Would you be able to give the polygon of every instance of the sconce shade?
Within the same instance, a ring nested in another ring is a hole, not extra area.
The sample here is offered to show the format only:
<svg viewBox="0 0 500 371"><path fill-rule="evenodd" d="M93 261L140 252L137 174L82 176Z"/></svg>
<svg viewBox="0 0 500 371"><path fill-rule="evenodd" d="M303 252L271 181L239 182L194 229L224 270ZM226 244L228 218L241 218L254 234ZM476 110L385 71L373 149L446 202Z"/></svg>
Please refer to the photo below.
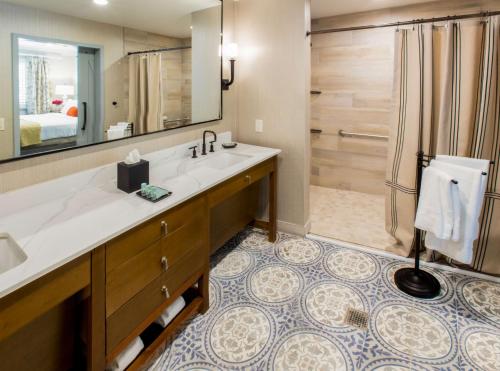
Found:
<svg viewBox="0 0 500 371"><path fill-rule="evenodd" d="M230 60L235 60L237 59L239 50L238 49L238 45L239 44L235 43L224 44L224 56Z"/></svg>

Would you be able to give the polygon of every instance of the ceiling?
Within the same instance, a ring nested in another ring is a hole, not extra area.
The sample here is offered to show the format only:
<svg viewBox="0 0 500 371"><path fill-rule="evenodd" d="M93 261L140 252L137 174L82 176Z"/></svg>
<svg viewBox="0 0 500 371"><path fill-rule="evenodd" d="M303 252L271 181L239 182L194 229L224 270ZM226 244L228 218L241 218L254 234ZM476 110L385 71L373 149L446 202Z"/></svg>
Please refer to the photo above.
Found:
<svg viewBox="0 0 500 371"><path fill-rule="evenodd" d="M313 19L337 15L355 13L366 11L375 10L393 7L403 6L434 1L438 0L311 0L311 14Z"/></svg>
<svg viewBox="0 0 500 371"><path fill-rule="evenodd" d="M10 3L29 6L63 14L100 22L142 30L175 37L190 37L191 13L221 4L219 0L109 0L109 4L105 6L94 5L93 0L5 0Z"/></svg>

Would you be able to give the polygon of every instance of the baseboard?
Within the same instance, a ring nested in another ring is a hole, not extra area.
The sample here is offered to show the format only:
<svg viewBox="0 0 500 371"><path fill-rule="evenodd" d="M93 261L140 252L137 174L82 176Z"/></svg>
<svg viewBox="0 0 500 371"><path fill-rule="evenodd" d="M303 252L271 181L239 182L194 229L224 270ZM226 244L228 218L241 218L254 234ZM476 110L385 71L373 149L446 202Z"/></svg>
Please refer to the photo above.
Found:
<svg viewBox="0 0 500 371"><path fill-rule="evenodd" d="M282 221L278 220L277 222L278 230L281 232L297 235L302 236L304 236L309 233L311 225L310 221L308 221L305 225L301 225Z"/></svg>
<svg viewBox="0 0 500 371"><path fill-rule="evenodd" d="M312 234L307 234L306 238L329 243L342 247L354 249L367 253L381 256L412 264L414 262L414 258L405 258L392 253L372 248L357 244ZM441 270L473 277L495 282L500 284L500 277L493 276L477 272L470 271L448 266L438 263L421 261L420 265L431 267L435 269Z"/></svg>

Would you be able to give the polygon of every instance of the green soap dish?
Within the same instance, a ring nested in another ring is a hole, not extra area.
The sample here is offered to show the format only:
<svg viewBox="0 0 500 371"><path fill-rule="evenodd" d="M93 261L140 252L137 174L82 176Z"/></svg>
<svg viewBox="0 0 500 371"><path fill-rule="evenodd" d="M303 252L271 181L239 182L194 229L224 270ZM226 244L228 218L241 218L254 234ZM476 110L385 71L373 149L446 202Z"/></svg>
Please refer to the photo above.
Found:
<svg viewBox="0 0 500 371"><path fill-rule="evenodd" d="M169 191L160 187L159 187L148 185L148 194L143 194L143 191L141 190L136 193L136 195L142 198L151 202L156 203L172 195L172 192Z"/></svg>

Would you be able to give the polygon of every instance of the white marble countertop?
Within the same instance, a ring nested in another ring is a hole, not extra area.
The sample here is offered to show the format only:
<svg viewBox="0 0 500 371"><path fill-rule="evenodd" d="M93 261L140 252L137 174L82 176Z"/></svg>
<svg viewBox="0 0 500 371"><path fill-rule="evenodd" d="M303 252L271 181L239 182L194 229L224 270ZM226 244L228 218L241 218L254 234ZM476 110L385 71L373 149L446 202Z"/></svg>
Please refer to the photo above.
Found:
<svg viewBox="0 0 500 371"><path fill-rule="evenodd" d="M150 162L150 183L168 189L173 192L172 196L157 203L152 203L137 197L135 193L127 194L116 188L116 164L111 164L0 195L0 233L9 233L28 256L27 260L12 269L0 274L0 298L12 292L103 244L115 237L243 171L280 153L280 150L241 144L236 149L226 150L216 147L216 153L210 153L197 159L191 159L188 148L200 142L195 141L146 155L142 157ZM219 169L196 168L196 164L221 152L225 152L243 155L241 162ZM219 135L219 143L231 141L230 132Z"/></svg>

